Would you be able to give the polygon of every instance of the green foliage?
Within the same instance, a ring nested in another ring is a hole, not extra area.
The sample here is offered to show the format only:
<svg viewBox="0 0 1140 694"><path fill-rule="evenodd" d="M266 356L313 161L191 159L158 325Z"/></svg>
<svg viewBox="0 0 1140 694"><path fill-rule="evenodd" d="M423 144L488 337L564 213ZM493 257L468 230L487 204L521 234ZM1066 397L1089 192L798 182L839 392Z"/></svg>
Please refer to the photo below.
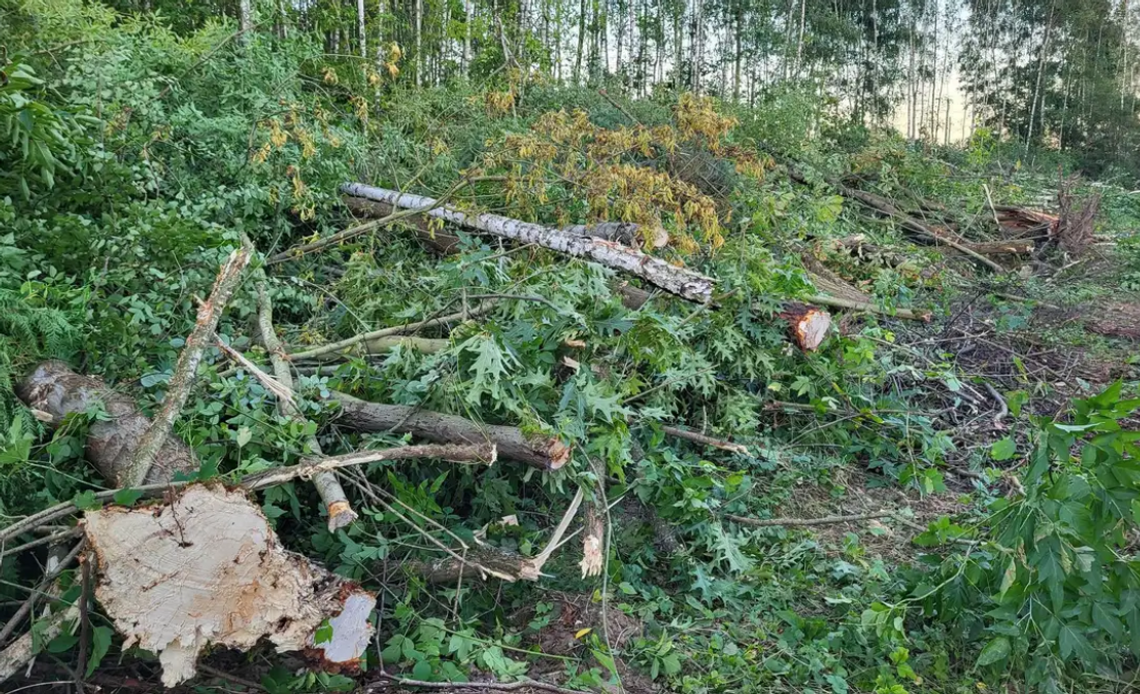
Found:
<svg viewBox="0 0 1140 694"><path fill-rule="evenodd" d="M1121 426L1140 406L1140 399L1122 399L1122 385L1119 381L1097 396L1075 402L1070 423L1041 417L1034 421L1033 446L1014 496L993 500L986 516L971 527L939 538L949 542L973 535L968 551L956 550L940 560L938 568L927 581L950 575L935 591L918 585L924 613L955 621L987 640L977 656L977 668L1025 671L1029 683L1046 691L1063 691L1065 675L1107 667L1119 669L1127 652L1138 653L1140 643L1127 637L1140 627L1140 575L1128 549L1140 515L1140 468L1136 433ZM1002 457L1013 457L1013 446L1002 445Z"/></svg>

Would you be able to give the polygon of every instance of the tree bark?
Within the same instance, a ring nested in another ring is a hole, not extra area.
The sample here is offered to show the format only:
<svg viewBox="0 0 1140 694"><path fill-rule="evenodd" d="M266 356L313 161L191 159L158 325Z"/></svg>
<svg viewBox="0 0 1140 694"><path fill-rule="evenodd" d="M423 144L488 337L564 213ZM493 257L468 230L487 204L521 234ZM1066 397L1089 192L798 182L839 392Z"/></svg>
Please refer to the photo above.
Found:
<svg viewBox="0 0 1140 694"><path fill-rule="evenodd" d="M468 214L447 206L431 209L425 214L456 224L525 243L530 243L575 257L580 257L639 277L669 292L698 303L706 303L710 300L714 283L712 279L688 269L675 267L667 262L622 245L531 223L523 222L492 214ZM342 193L403 207L428 208L436 202L429 198L354 183L343 186Z"/></svg>
<svg viewBox="0 0 1140 694"><path fill-rule="evenodd" d="M495 445L500 458L523 463L542 470L558 470L570 460L571 448L555 437L524 434L519 428L501 425L483 425L459 416L427 411L408 406L371 403L334 390L331 397L342 406L336 423L352 430L368 433L386 432L405 433L431 441L451 443L477 443L490 442Z"/></svg>
<svg viewBox="0 0 1140 694"><path fill-rule="evenodd" d="M365 11L365 0L357 0L357 12L358 34L360 56L366 60L368 56L367 49Z"/></svg>
<svg viewBox="0 0 1140 694"><path fill-rule="evenodd" d="M582 235L623 244L629 246L660 248L666 246L669 240L667 232L660 228L648 230L636 223L622 222L601 222L600 223L571 225L559 229L565 233ZM446 229L434 229L421 213L401 220L415 230L419 240L445 255L454 252L460 241L459 237ZM359 197L345 196L343 200L351 211L359 217L374 218L388 218L397 211L389 202L379 202Z"/></svg>
<svg viewBox="0 0 1140 694"><path fill-rule="evenodd" d="M49 361L41 364L17 386L17 394L29 408L47 414L46 423L51 429L61 425L66 415L82 413L100 406L111 417L93 421L88 428L85 450L87 458L104 478L115 484L125 476L130 460L152 423L138 408L133 399L118 393L98 378L78 374L61 361ZM179 473L191 474L197 471L199 463L191 449L179 437L168 437L163 443L145 481L151 483L170 481Z"/></svg>
<svg viewBox="0 0 1140 694"><path fill-rule="evenodd" d="M258 285L258 326L262 342L269 353L276 381L289 391L293 391L293 380L283 347L275 332L272 320L272 307L264 280ZM347 497L334 472L326 471L313 476L313 483L328 513L328 529L332 532L352 524L359 517L352 509ZM281 415L297 423L304 424L306 419L293 400L277 397L277 407ZM323 452L315 435L309 435L304 442L312 455L322 457Z"/></svg>

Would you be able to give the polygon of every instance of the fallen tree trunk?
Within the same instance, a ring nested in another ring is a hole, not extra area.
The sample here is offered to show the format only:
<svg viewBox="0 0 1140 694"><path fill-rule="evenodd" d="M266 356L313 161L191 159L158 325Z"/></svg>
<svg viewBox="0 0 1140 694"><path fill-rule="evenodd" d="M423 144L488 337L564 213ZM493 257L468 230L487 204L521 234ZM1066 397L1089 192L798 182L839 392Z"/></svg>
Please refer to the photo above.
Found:
<svg viewBox="0 0 1140 694"><path fill-rule="evenodd" d="M356 431L368 433L388 432L408 433L420 438L439 442L494 443L500 458L528 464L539 469L552 471L561 468L570 460L571 448L555 437L527 436L517 427L498 425L483 425L459 416L420 410L410 406L371 403L334 390L331 397L342 406L336 423Z"/></svg>
<svg viewBox="0 0 1140 694"><path fill-rule="evenodd" d="M575 257L580 257L641 278L669 292L691 301L703 303L710 301L714 283L712 279L689 269L676 267L665 261L645 254L635 249L615 243L487 213L469 214L448 206L431 207L437 202L427 197L404 194L390 190L353 183L342 187L342 193L405 208L430 209L424 214L462 226L505 238L536 245Z"/></svg>
<svg viewBox="0 0 1140 694"><path fill-rule="evenodd" d="M668 244L669 238L664 229L656 228L650 235L640 224L625 222L601 222L592 224L581 224L562 227L560 231L570 234L582 235L635 247L661 248ZM401 219L404 224L413 229L420 240L440 253L447 254L455 252L460 240L458 236L446 227L434 229L422 213ZM368 218L384 218L394 214L397 208L387 202L346 195L343 199L350 210L357 216Z"/></svg>
<svg viewBox="0 0 1140 694"><path fill-rule="evenodd" d="M28 407L43 414L42 420L51 428L58 427L67 415L84 412L100 406L110 417L106 419L97 419L88 426L85 449L87 458L104 478L115 486L127 469L130 459L152 422L138 408L132 399L116 392L99 378L77 374L61 361L49 361L41 364L16 386L17 395ZM191 449L179 437L170 437L165 440L145 481L151 483L173 479L179 473L192 474L198 470L199 464Z"/></svg>
<svg viewBox="0 0 1140 694"><path fill-rule="evenodd" d="M824 339L831 324L831 319L828 313L816 307L797 302L790 302L785 305L779 316L787 321L794 342L805 352L817 350Z"/></svg>

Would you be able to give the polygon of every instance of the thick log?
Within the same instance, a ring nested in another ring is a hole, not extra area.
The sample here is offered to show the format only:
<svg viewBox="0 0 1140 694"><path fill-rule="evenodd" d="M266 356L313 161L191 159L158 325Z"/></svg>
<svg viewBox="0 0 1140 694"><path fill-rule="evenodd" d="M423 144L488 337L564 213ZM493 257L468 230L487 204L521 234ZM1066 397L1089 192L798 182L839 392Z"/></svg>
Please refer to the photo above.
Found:
<svg viewBox="0 0 1140 694"><path fill-rule="evenodd" d="M267 635L279 650L302 650L325 665L352 669L371 641L368 619L376 598L304 558L284 551L258 506L244 492L173 481L177 473L194 473L199 466L188 446L174 435L163 441L141 493L168 493L172 496L160 504L132 509L112 506L87 513L83 527L96 569L96 595L105 611L128 640L160 655L165 685L172 686L193 676L198 653L212 643L247 649ZM100 406L112 417L93 421L88 431L86 456L114 487L151 424L130 399L111 390L100 379L79 375L60 361L44 362L18 386L18 395L51 426L58 426L66 415ZM320 460L268 472L246 485L250 490L301 476L312 478L346 465L418 455L494 456L493 447L409 447ZM0 681L32 656L30 633L0 653ZM49 522L76 510L72 504L50 509L4 530L3 541L35 527L32 521ZM50 617L40 638L62 632L66 623L80 616L75 604ZM327 619L335 626L332 641L315 644L315 631ZM96 494L98 500L110 501L115 491Z"/></svg>
<svg viewBox="0 0 1140 694"><path fill-rule="evenodd" d="M87 458L104 478L116 486L126 472L132 457L144 435L151 427L152 421L139 410L132 398L114 391L99 378L77 374L62 361L49 361L41 364L17 386L17 394L28 407L45 414L45 423L52 428L58 427L67 415L84 412L100 406L110 417L106 419L95 419L88 428L85 450ZM191 449L179 437L168 437L163 443L146 478L147 483L168 482L179 473L191 474L197 471L199 464Z"/></svg>
<svg viewBox="0 0 1140 694"><path fill-rule="evenodd" d="M371 433L382 432L405 433L432 441L450 443L494 443L500 458L524 463L543 470L558 470L570 460L571 448L555 437L527 436L517 427L480 424L459 416L420 410L414 407L368 402L343 393L333 392L331 397L342 406L337 423L355 431Z"/></svg>
<svg viewBox="0 0 1140 694"><path fill-rule="evenodd" d="M444 205L430 209L424 214L462 226L505 238L532 244L572 256L586 259L641 278L669 292L698 303L707 303L711 298L714 283L712 279L689 269L677 267L663 260L647 255L636 249L615 243L487 213L471 214ZM405 208L430 208L437 202L429 198L353 183L342 187L342 193Z"/></svg>

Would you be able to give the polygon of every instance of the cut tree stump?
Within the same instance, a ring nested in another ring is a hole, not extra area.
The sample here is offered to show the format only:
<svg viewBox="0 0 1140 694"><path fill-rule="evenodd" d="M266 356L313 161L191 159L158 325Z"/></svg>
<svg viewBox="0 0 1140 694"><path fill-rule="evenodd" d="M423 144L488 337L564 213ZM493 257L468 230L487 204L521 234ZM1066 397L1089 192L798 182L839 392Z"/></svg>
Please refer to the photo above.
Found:
<svg viewBox="0 0 1140 694"><path fill-rule="evenodd" d="M784 306L783 310L779 315L788 322L792 338L802 351L808 352L817 350L824 339L831 324L831 319L828 313L816 307L796 302L790 302Z"/></svg>
<svg viewBox="0 0 1140 694"><path fill-rule="evenodd" d="M621 244L488 213L465 213L453 207L443 205L427 211L425 215L485 233L539 246L575 257L579 257L641 278L664 290L694 302L708 303L711 299L714 280L689 269L678 267L633 248ZM429 208L436 202L430 198L351 182L341 188L345 194L408 209Z"/></svg>
<svg viewBox="0 0 1140 694"><path fill-rule="evenodd" d="M483 425L459 416L422 410L409 406L373 403L334 391L331 396L342 406L336 423L353 430L368 433L388 432L395 433L409 433L414 436L432 441L452 443L494 443L500 458L524 463L539 469L553 471L559 469L570 460L571 448L555 437L525 435L518 427L499 425Z"/></svg>

